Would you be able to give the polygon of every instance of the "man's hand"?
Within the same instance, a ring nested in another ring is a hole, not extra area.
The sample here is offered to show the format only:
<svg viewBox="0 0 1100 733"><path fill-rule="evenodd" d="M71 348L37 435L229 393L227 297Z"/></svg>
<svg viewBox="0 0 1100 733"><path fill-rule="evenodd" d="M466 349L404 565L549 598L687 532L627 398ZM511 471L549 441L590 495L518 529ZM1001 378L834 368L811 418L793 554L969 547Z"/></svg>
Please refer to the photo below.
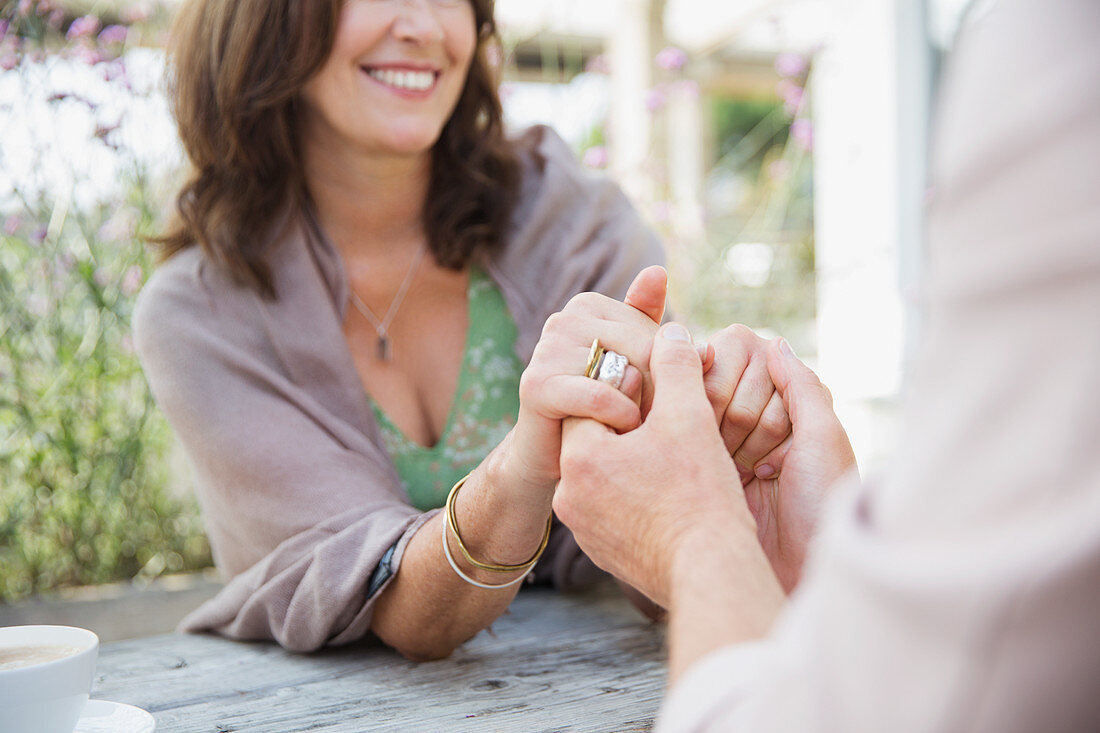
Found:
<svg viewBox="0 0 1100 733"><path fill-rule="evenodd" d="M703 387L702 365L685 329L677 324L666 324L655 337L649 370L655 387L652 408L640 427L622 435L595 421L574 419L564 422L561 479L553 502L556 513L573 531L579 545L597 564L641 591L666 608L669 601L670 566L680 544L699 531L721 528L721 534L746 536L754 546L756 528L741 490L737 472L715 424L714 413Z"/></svg>

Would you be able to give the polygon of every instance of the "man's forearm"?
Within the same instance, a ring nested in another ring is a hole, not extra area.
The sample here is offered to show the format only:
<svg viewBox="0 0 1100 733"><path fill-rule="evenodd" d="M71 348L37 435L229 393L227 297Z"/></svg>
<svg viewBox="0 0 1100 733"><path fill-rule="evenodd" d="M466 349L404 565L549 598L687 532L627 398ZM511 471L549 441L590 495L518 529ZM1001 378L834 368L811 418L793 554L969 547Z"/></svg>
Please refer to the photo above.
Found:
<svg viewBox="0 0 1100 733"><path fill-rule="evenodd" d="M732 522L728 525L696 530L676 548L671 570L669 639L670 647L670 682L675 683L692 664L710 652L728 645L760 638L767 634L785 602L785 595L764 553L754 536L750 536Z"/></svg>

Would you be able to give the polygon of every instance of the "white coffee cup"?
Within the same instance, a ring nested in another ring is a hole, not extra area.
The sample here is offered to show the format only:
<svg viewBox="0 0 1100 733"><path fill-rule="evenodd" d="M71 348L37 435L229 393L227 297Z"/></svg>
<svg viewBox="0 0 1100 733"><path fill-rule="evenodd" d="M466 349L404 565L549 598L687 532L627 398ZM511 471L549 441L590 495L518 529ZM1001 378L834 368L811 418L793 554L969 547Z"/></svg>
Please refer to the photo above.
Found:
<svg viewBox="0 0 1100 733"><path fill-rule="evenodd" d="M93 632L80 628L61 626L0 626L0 652L7 650L10 657L15 649L44 648L66 649L69 653L57 658L8 669L0 669L0 728L6 733L72 733L89 698L100 640Z"/></svg>

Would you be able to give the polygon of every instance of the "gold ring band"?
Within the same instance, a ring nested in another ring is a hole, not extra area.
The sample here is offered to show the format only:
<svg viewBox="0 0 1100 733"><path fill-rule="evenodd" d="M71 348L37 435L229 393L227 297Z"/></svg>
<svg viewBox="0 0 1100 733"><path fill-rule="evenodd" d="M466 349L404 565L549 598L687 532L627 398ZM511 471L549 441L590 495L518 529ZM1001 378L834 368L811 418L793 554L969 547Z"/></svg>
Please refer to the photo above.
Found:
<svg viewBox="0 0 1100 733"><path fill-rule="evenodd" d="M593 340L588 359L584 372L584 377L595 378L599 362L604 353L604 349L600 346L599 339L597 338Z"/></svg>

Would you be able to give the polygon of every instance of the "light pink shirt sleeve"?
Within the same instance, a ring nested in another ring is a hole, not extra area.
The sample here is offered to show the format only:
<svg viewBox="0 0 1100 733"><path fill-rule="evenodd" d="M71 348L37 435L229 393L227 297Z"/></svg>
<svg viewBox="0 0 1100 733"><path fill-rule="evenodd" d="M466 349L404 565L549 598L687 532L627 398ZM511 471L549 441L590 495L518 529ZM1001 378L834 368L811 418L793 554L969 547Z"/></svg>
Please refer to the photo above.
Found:
<svg viewBox="0 0 1100 733"><path fill-rule="evenodd" d="M924 341L905 408L902 445L890 475L880 486L844 489L831 505L804 581L769 639L718 650L691 667L671 692L658 723L658 733L721 731L877 732L952 731L1011 733L1100 730L1100 292L1100 5L1094 0L1000 0L964 32L946 70L932 172L937 197L930 210L930 275Z"/></svg>

